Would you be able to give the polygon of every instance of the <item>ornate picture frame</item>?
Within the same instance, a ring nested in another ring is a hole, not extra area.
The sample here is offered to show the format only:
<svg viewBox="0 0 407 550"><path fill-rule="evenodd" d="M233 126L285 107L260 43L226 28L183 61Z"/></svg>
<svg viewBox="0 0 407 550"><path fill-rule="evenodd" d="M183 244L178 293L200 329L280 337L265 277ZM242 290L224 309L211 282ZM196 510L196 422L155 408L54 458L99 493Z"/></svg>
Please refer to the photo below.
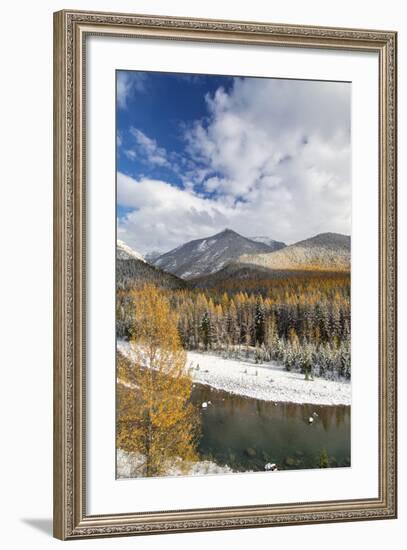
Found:
<svg viewBox="0 0 407 550"><path fill-rule="evenodd" d="M395 518L397 513L397 453L396 430L397 397L396 296L396 259L397 95L397 33L389 31L334 28L123 14L63 10L54 14L54 536L60 539L197 531ZM86 213L87 209L86 182L86 42L89 36L105 36L113 37L202 42L296 48L306 48L375 53L378 57L379 134L378 139L379 173L378 220L379 230L378 287L378 373L378 495L374 498L237 506L138 512L92 515L87 512L86 471L87 406L86 353L87 328L86 317L87 290L86 281Z"/></svg>

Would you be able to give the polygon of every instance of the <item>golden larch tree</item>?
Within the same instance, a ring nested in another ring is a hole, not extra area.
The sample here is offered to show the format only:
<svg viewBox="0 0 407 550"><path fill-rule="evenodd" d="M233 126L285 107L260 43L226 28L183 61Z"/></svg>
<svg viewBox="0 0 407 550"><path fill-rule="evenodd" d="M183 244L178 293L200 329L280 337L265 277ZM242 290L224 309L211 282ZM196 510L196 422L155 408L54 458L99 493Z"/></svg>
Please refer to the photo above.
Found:
<svg viewBox="0 0 407 550"><path fill-rule="evenodd" d="M132 360L119 356L118 363L118 379L117 447L126 451L139 453L140 457L139 472L141 476L155 476L164 475L174 466L186 471L193 461L197 461L196 444L199 430L198 415L190 400L192 389L192 380L186 367L186 352L182 349L177 326L177 317L164 293L150 284L133 293L134 305L134 321L131 333Z"/></svg>

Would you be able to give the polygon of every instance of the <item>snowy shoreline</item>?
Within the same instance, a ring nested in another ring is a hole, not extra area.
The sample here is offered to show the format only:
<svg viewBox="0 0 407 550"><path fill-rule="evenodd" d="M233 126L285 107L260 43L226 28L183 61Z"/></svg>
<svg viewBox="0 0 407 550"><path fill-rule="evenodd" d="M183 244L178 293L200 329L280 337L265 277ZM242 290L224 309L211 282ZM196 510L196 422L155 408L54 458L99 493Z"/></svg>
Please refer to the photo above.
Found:
<svg viewBox="0 0 407 550"><path fill-rule="evenodd" d="M206 460L188 463L188 468L186 472L182 468L182 461L179 459L174 462L172 467L165 473L165 477L172 476L195 476L233 473L233 471L228 465L221 466L212 461ZM132 452L127 452L121 449L116 449L116 471L118 479L130 479L143 477L143 475L138 469L143 462L143 458L140 454Z"/></svg>
<svg viewBox="0 0 407 550"><path fill-rule="evenodd" d="M316 378L312 380L305 380L303 374L287 371L275 361L258 365L249 360L226 359L210 353L193 352L189 351L187 355L187 363L194 382L206 385L234 394L266 401L322 405L351 405L351 383L347 381L331 380ZM117 349L131 360L132 352L130 343L123 340L117 340Z"/></svg>

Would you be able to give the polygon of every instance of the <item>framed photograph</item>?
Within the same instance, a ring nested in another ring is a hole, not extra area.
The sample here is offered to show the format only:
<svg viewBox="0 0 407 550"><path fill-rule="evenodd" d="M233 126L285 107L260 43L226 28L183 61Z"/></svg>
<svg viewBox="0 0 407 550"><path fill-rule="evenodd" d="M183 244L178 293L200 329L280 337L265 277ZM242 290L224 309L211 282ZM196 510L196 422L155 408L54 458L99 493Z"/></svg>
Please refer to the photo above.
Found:
<svg viewBox="0 0 407 550"><path fill-rule="evenodd" d="M396 32L331 28L61 10L54 19L54 535L63 539L396 518Z"/></svg>

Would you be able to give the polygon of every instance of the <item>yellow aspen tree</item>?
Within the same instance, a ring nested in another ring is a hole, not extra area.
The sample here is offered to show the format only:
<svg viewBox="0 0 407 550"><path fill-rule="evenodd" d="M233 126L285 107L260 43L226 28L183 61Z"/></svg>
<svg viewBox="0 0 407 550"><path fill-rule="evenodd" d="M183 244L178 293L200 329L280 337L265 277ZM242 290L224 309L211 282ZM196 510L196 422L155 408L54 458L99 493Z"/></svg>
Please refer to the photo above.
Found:
<svg viewBox="0 0 407 550"><path fill-rule="evenodd" d="M117 447L126 451L138 453L141 457L139 470L141 475L146 477L164 475L174 466L186 471L193 461L197 461L196 446L199 429L198 415L190 400L192 389L192 380L186 366L186 352L182 349L177 327L177 316L171 309L168 299L153 285L146 285L139 291L134 291L133 295L135 307L131 343L133 355L131 362L119 356L118 367L118 379Z"/></svg>

